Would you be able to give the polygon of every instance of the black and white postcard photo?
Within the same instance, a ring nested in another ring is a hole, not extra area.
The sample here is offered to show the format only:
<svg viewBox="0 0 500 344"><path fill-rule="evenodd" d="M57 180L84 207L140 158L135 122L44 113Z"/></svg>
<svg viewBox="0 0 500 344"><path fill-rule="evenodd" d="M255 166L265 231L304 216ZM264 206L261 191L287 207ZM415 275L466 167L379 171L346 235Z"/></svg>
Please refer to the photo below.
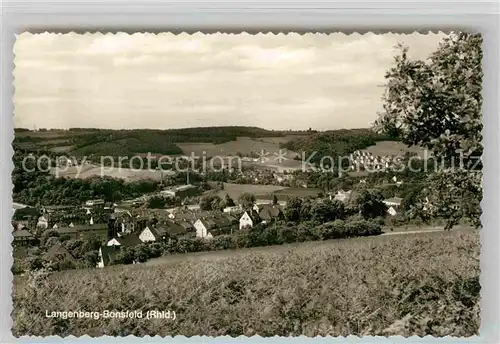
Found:
<svg viewBox="0 0 500 344"><path fill-rule="evenodd" d="M12 266L12 334L16 337L79 336L232 336L293 337L396 336L470 337L480 334L480 240L483 188L482 35L459 31L425 33L235 34L213 33L20 33L15 40L12 197Z"/></svg>

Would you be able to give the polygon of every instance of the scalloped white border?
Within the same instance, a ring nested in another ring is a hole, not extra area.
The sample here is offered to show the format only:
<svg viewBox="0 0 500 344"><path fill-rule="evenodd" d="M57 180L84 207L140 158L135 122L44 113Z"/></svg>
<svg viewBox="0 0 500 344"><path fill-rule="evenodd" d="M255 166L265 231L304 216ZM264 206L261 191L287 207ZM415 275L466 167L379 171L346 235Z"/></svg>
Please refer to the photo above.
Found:
<svg viewBox="0 0 500 344"><path fill-rule="evenodd" d="M61 338L57 336L15 338L10 334L12 302L11 298L12 276L10 269L12 258L10 223L12 214L11 201L12 142L13 136L12 105L14 58L12 48L16 34L26 31L41 33L45 31L79 34L101 34L101 30L111 34L123 34L132 32L190 35L197 35L209 33L236 34L270 34L285 35L343 33L358 35L368 33L418 32L423 33L461 29L483 33L484 101L484 177L483 214L481 218L484 228L481 233L481 291L482 323L479 337L461 338L444 337L439 339L430 336L405 338L401 336L385 337L308 337L268 338L239 336L238 342L265 343L269 341L294 340L298 342L343 340L351 342L373 342L388 343L409 341L414 342L443 341L500 343L499 322L498 264L499 230L499 203L498 134L498 63L499 59L498 30L498 7L495 3L470 1L455 3L443 0L437 10L431 10L438 2L427 3L402 1L377 4L373 2L302 3L298 2L287 4L282 2L250 4L221 2L217 3L186 3L173 5L168 1L160 4L158 0L138 3L117 0L112 2L91 2L65 3L61 1L21 1L4 3L2 42L2 113L0 129L1 146L0 167L2 178L0 185L2 230L0 236L2 261L1 268L1 343L17 342L104 341L126 341L135 342L138 338L131 336L117 338L105 336L98 339L87 336ZM191 337L177 336L171 339L146 336L141 340L178 342L197 341L208 342L237 341L230 337Z"/></svg>

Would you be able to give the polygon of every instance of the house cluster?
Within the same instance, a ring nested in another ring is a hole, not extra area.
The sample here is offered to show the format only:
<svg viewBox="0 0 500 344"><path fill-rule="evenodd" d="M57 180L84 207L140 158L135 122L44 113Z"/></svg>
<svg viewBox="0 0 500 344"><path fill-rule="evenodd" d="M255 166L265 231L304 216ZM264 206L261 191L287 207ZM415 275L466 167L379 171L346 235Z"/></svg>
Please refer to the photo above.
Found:
<svg viewBox="0 0 500 344"><path fill-rule="evenodd" d="M350 162L350 166L351 170L362 171L360 170L372 171L370 172L383 171L388 170L395 167L399 162L395 157L391 155L379 156L374 156L371 152L358 150L350 154L349 158Z"/></svg>
<svg viewBox="0 0 500 344"><path fill-rule="evenodd" d="M355 198L358 193L352 190L345 191L341 189L334 193L329 194L329 198L332 200L336 200L341 202L346 203ZM392 197L383 201L387 208L387 213L392 216L397 215L398 211L401 206L402 198L398 197Z"/></svg>
<svg viewBox="0 0 500 344"><path fill-rule="evenodd" d="M238 171L233 174L232 178L233 178L232 182L253 184L274 185L283 185L287 186L292 184L295 180L295 175L293 171L283 170L277 170L279 169L271 170L267 165L262 168L258 168L261 166L253 166L253 168L243 168L243 170Z"/></svg>
<svg viewBox="0 0 500 344"><path fill-rule="evenodd" d="M282 208L279 204L273 205L268 200L265 204L257 203L249 209L244 209L240 206L228 207L222 211L201 211L198 206L185 206L169 209L146 209L123 206L98 200L87 200L81 207L70 206L52 205L43 206L39 209L17 206L27 213L25 209L33 209L34 213L29 216L34 226L27 226L28 221L17 221L13 230L14 246L19 248L39 245L41 235L48 230L55 231L59 236L69 239L85 239L93 236L99 238L102 243L99 253L99 267L106 266L112 262L122 247L130 247L149 242L171 242L182 236L188 236L209 239L222 234L230 234L237 230L250 228L259 223L268 223L281 218L283 214Z"/></svg>
<svg viewBox="0 0 500 344"><path fill-rule="evenodd" d="M251 209L244 211L239 220L239 229L246 229L251 228L257 224L262 223L270 223L274 221L281 220L284 218L283 208L278 204L255 204Z"/></svg>
<svg viewBox="0 0 500 344"><path fill-rule="evenodd" d="M237 230L248 229L260 223L268 223L283 217L283 209L278 205L269 204L261 205L256 205L246 211L241 208L239 213L235 212L231 213L227 212L206 211L191 209L183 207L168 210L143 210L143 214L134 216L129 213L123 213L120 220L116 216L116 223L124 224L124 220L129 222L128 226L129 230L125 230L118 225L114 236L107 241L99 250L99 259L98 268L111 264L122 247L130 247L149 242L174 242L178 237L187 235L208 240L223 234L230 234Z"/></svg>
<svg viewBox="0 0 500 344"><path fill-rule="evenodd" d="M46 230L54 230L59 236L71 239L83 239L93 235L101 238L106 239L108 235L108 222L109 216L114 210L114 204L107 203L102 200L91 200L84 203L82 207L78 207L67 205L46 205L36 208L27 206L16 210L14 217L13 225L14 229L13 234L14 240L13 242L14 246L28 246L35 245L39 242L39 238Z"/></svg>

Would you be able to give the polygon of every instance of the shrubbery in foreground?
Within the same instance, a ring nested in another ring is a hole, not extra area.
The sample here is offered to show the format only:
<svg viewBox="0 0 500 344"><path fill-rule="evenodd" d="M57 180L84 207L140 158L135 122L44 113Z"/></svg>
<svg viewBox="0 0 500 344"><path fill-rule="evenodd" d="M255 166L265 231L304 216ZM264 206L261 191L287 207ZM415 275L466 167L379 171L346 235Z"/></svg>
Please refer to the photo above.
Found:
<svg viewBox="0 0 500 344"><path fill-rule="evenodd" d="M292 249L286 246L242 251L228 251L194 256L166 257L162 265L117 266L101 270L76 270L34 277L15 276L13 292L13 335L59 336L144 335L206 335L210 336L227 335L295 336L338 335L469 336L478 334L480 321L479 236L477 232L442 232L394 237L377 237L338 241L304 243ZM177 320L155 319L74 319L46 318L45 313L57 310L101 311L106 310L170 310L176 312Z"/></svg>

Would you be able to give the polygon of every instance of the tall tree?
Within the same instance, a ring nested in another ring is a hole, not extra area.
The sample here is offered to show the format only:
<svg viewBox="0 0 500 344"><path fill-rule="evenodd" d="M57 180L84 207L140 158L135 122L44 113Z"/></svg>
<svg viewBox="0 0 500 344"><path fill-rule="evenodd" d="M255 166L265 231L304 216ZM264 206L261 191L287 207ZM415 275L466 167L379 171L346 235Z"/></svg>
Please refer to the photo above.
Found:
<svg viewBox="0 0 500 344"><path fill-rule="evenodd" d="M230 194L226 194L224 200L224 206L226 207L230 207L235 206L235 202L234 201L229 195Z"/></svg>
<svg viewBox="0 0 500 344"><path fill-rule="evenodd" d="M256 198L254 194L250 193L244 193L240 195L238 199L240 204L245 208L247 208L253 206L256 200Z"/></svg>
<svg viewBox="0 0 500 344"><path fill-rule="evenodd" d="M398 138L408 145L419 145L431 151L433 156L443 165L436 171L427 171L427 187L422 192L414 208L415 213L424 212L431 216L446 218L448 222L445 228L449 229L462 218L467 218L475 227L480 225L480 203L482 196L482 165L480 159L483 151L482 138L482 120L481 116L482 98L481 93L483 72L481 67L482 53L481 47L482 39L480 35L459 32L450 34L430 56L427 61L409 60L407 47L399 46L400 54L395 57L393 66L386 74L387 86L384 98L384 110L375 123L376 130Z"/></svg>
<svg viewBox="0 0 500 344"><path fill-rule="evenodd" d="M303 201L300 197L295 197L288 200L284 212L285 217L287 221L297 222L301 220L301 209L303 205Z"/></svg>
<svg viewBox="0 0 500 344"><path fill-rule="evenodd" d="M383 200L384 199L382 195L379 191L375 190L368 190L366 189L361 191L359 195L355 198L354 203L356 208L363 217L367 219L370 218L382 217L386 215L387 207Z"/></svg>

